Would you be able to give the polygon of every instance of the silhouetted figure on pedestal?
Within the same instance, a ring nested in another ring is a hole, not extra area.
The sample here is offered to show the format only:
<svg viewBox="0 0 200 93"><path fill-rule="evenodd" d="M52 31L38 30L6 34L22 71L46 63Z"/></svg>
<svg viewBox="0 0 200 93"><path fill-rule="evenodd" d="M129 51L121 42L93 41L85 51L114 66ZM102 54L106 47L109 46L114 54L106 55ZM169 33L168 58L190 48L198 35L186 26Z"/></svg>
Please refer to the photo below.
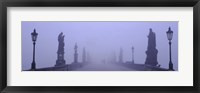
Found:
<svg viewBox="0 0 200 93"><path fill-rule="evenodd" d="M64 44L65 46L64 41L64 37L65 37L62 32L61 32L58 37L58 42L59 42L58 46L57 57L56 65L54 66L61 66L65 65L64 54Z"/></svg>
<svg viewBox="0 0 200 93"><path fill-rule="evenodd" d="M119 62L122 63L123 63L123 50L124 49L120 48L119 58Z"/></svg>
<svg viewBox="0 0 200 93"><path fill-rule="evenodd" d="M132 62L134 65L134 47L132 46L131 50L132 48Z"/></svg>
<svg viewBox="0 0 200 93"><path fill-rule="evenodd" d="M78 63L78 55L77 51L78 47L76 42L74 49L75 53L74 54L74 63Z"/></svg>
<svg viewBox="0 0 200 93"><path fill-rule="evenodd" d="M148 37L148 45L146 53L147 57L146 58L145 64L147 65L156 66L158 64L157 60L157 56L158 50L156 48L156 38L155 34L150 27L150 31Z"/></svg>
<svg viewBox="0 0 200 93"><path fill-rule="evenodd" d="M86 52L85 48L83 48L82 61L83 63L86 62Z"/></svg>

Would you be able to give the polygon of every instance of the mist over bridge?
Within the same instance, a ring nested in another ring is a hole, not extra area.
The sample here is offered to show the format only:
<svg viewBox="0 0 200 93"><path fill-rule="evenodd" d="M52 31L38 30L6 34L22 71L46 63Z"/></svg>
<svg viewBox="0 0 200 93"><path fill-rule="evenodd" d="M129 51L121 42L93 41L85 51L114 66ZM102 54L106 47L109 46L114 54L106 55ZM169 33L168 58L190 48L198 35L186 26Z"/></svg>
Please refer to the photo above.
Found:
<svg viewBox="0 0 200 93"><path fill-rule="evenodd" d="M134 47L130 48L132 49L132 61L124 61L123 58L123 48L120 47L120 51L118 61L115 59L117 59L115 54L111 57L110 57L106 62L104 58L102 62L98 62L98 60L90 60L91 58L86 52L85 48L84 47L82 57L82 61L79 61L78 47L77 43L75 43L74 50L74 60L72 63L68 64L67 65L65 59L64 54L65 54L64 50L65 42L64 44L64 39L65 35L61 32L58 36L58 44L57 57L56 64L52 67L40 68L36 68L35 65L35 61L33 61L34 65L32 66L30 70L33 71L167 71L170 69L161 68L159 63L158 65L157 57L158 51L156 48L156 38L155 34L150 27L149 31L148 40L148 44L146 54L147 56L144 64L135 64L138 62L134 62L134 56L133 58L134 52ZM171 70L173 70L173 64L169 67L171 67ZM34 56L33 59L35 58Z"/></svg>

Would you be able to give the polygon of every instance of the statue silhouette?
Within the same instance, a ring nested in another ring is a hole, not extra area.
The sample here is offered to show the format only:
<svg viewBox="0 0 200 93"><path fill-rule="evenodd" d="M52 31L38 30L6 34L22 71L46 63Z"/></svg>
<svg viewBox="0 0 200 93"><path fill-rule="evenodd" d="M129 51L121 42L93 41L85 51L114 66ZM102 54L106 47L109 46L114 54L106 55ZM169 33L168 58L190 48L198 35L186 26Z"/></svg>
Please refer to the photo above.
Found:
<svg viewBox="0 0 200 93"><path fill-rule="evenodd" d="M77 53L78 49L78 46L76 42L74 48L75 53L74 54L74 63L78 63L78 51Z"/></svg>
<svg viewBox="0 0 200 93"><path fill-rule="evenodd" d="M65 37L62 32L61 32L58 37L58 41L59 43L58 48L58 52L64 52L64 37Z"/></svg>
<svg viewBox="0 0 200 93"><path fill-rule="evenodd" d="M120 47L119 60L120 63L123 63L123 49Z"/></svg>
<svg viewBox="0 0 200 93"><path fill-rule="evenodd" d="M154 32L153 32L151 28L149 29L150 31L149 30L148 41L148 45L146 53L147 57L146 58L145 64L147 65L156 66L158 64L157 60L157 56L158 50L156 48L156 36Z"/></svg>
<svg viewBox="0 0 200 93"><path fill-rule="evenodd" d="M84 46L82 56L82 62L86 62L86 51Z"/></svg>
<svg viewBox="0 0 200 93"><path fill-rule="evenodd" d="M64 54L64 44L65 46L64 41L64 37L65 37L62 32L61 32L58 37L58 42L59 42L58 46L57 57L56 65L54 66L60 66L65 65Z"/></svg>

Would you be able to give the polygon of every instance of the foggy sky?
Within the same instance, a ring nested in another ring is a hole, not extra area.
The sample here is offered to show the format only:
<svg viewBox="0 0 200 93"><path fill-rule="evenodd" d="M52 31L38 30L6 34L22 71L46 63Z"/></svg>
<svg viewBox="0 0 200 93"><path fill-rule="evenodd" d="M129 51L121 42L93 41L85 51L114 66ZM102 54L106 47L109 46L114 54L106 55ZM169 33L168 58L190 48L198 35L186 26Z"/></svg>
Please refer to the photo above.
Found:
<svg viewBox="0 0 200 93"><path fill-rule="evenodd" d="M166 32L170 26L172 31L174 32L172 42L172 61L174 65L174 69L177 70L178 68L178 22L119 22L63 22L52 22L48 21L44 22L34 21L36 22L27 21L23 21L22 24L22 70L26 70L31 68L33 49L33 45L31 35L35 27L37 34L38 32L38 37L36 43L36 68L51 67L55 65L57 58L58 40L58 36L62 31L65 36L64 40L65 44L65 59L67 64L73 63L74 55L74 46L76 42L78 46L78 52L79 56L78 61L81 62L82 60L82 54L84 46L86 50L90 55L92 60L96 62L100 62L104 60L108 61L109 57L115 52L117 60L118 61L120 49L121 47L123 50L123 61L132 61L132 54L131 47L134 46L134 62L140 64L144 64L146 59L146 55L148 40L149 28L152 28L153 32L155 32L156 36L156 48L158 51L158 63L162 66L160 67L168 68L169 58L169 46L167 37Z"/></svg>

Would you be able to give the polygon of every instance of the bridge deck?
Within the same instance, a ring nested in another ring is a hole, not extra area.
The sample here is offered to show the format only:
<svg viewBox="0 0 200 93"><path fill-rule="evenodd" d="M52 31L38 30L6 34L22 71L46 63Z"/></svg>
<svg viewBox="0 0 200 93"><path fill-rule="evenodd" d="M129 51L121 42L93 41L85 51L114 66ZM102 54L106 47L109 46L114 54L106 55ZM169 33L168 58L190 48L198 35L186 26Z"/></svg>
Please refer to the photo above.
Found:
<svg viewBox="0 0 200 93"><path fill-rule="evenodd" d="M75 69L75 71L135 71L135 69L132 69L127 67L114 64L106 63L92 63L87 65L86 65L82 67Z"/></svg>

